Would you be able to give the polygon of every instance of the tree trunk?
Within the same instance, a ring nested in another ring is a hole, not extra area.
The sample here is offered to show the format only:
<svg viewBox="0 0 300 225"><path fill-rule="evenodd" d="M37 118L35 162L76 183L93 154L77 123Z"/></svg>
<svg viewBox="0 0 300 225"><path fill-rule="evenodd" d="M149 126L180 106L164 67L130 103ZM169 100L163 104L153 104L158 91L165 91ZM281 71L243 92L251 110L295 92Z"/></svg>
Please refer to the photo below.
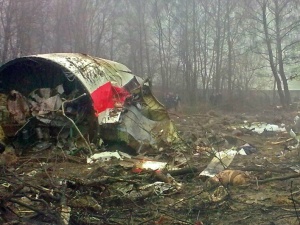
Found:
<svg viewBox="0 0 300 225"><path fill-rule="evenodd" d="M274 57L272 49L271 42L269 35L268 28L267 16L266 14L267 4L265 1L262 6L263 15L263 23L265 39L267 45L269 60L272 73L276 82L278 93L282 106L285 106L285 98L284 93L282 89L281 80L277 72L277 69L274 62Z"/></svg>
<svg viewBox="0 0 300 225"><path fill-rule="evenodd" d="M221 4L221 0L218 0L217 12L216 29L216 38L215 42L216 60L216 64L214 82L215 80L214 85L215 91L218 92L220 91L220 87L221 75L220 76L221 71L221 67L220 63L221 59L221 24L220 18Z"/></svg>
<svg viewBox="0 0 300 225"><path fill-rule="evenodd" d="M280 14L279 10L278 1L276 0L274 0L275 6L275 14L276 32L276 42L278 58L279 71L279 75L280 75L284 90L284 94L285 100L283 105L288 107L291 102L291 99L289 90L286 76L285 74L283 58L282 54L283 50L282 49L280 25Z"/></svg>
<svg viewBox="0 0 300 225"><path fill-rule="evenodd" d="M5 23L3 22L4 31L3 48L1 58L2 63L4 63L7 59L8 52L9 46L10 41L12 37L12 24L14 7L15 1L9 1L6 10L6 15L5 13L6 19Z"/></svg>
<svg viewBox="0 0 300 225"><path fill-rule="evenodd" d="M230 17L229 0L227 0L227 37L228 55L228 63L227 67L228 67L227 73L228 81L227 79L228 87L228 95L229 101L232 101L232 76L233 72L232 65L232 48L231 33L231 29L230 25L231 25Z"/></svg>

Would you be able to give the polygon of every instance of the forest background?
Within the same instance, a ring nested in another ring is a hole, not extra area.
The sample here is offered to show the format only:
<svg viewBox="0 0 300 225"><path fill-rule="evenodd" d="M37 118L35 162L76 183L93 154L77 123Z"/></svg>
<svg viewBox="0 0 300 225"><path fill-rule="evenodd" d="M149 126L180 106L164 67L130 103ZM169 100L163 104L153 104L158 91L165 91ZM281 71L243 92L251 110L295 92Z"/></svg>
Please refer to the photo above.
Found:
<svg viewBox="0 0 300 225"><path fill-rule="evenodd" d="M299 74L300 26L300 1L294 0L158 0L0 0L0 65L16 57L35 54L61 52L77 52L121 62L127 66L138 76L150 78L157 93L162 96L168 92L178 93L183 101L190 105L200 102L209 101L210 96L222 93L222 100L228 105L233 102L248 104L254 99L268 103L278 103L285 107L300 96L298 92L291 96L291 89L300 90Z"/></svg>

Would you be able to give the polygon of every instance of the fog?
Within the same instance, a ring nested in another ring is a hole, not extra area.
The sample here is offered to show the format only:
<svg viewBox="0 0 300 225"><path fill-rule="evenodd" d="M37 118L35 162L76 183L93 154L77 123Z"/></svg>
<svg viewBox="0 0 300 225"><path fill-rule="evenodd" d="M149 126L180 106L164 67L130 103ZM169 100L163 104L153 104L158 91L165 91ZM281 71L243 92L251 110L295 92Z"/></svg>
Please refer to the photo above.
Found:
<svg viewBox="0 0 300 225"><path fill-rule="evenodd" d="M150 78L158 95L163 95L168 92L178 93L187 104L191 105L195 103L208 101L212 95L222 94L222 101L245 103L251 99L259 98L266 95L256 91L269 90L267 103L278 103L286 107L296 96L290 93L288 85L289 80L298 79L299 43L299 2L290 0L255 1L217 0L101 0L21 0L17 1L5 0L0 0L1 17L0 30L0 59L2 64L17 57L35 54L61 52L71 52L82 53L123 63L131 69L133 73L145 78Z"/></svg>

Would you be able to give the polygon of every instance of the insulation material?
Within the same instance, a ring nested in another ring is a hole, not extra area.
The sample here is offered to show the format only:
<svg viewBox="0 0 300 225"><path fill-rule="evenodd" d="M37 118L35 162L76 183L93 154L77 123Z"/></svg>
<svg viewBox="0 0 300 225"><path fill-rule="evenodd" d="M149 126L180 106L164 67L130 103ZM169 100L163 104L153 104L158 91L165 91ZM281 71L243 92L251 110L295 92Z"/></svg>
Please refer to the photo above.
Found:
<svg viewBox="0 0 300 225"><path fill-rule="evenodd" d="M18 91L12 90L10 93L9 97L8 95L7 106L8 110L12 117L16 122L20 124L24 124L26 121L26 117L28 117L29 113L29 106L27 101L25 97L20 93Z"/></svg>

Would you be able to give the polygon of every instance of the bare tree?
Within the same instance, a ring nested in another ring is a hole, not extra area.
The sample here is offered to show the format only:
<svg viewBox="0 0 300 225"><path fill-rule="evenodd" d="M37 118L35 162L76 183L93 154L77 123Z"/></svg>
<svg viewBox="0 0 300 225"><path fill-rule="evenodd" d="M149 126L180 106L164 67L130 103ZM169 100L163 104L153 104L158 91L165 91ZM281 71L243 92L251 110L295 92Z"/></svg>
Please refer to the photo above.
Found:
<svg viewBox="0 0 300 225"><path fill-rule="evenodd" d="M1 38L2 36L1 41L3 44L1 54L1 61L4 62L8 59L8 55L10 54L9 49L9 44L12 40L14 31L14 26L15 14L16 2L14 1L1 0L0 4L1 26L2 27L1 32L2 33Z"/></svg>
<svg viewBox="0 0 300 225"><path fill-rule="evenodd" d="M135 74L149 77L155 82L162 86L164 91L177 91L192 104L198 100L200 88L202 96L206 100L211 91L224 93L228 90L229 100L237 90L243 91L252 87L255 82L254 78L262 74L268 74L267 67L275 81L282 104L287 106L290 101L288 82L289 76L293 77L290 63L296 63L297 49L299 42L299 12L297 0L258 0L254 1L216 0L105 0L101 1L95 0L24 0L20 1L0 0L0 44L1 62L5 61L20 54L32 54L46 52L80 52L120 61L130 67ZM261 58L267 58L265 69L261 64ZM293 74L297 71L293 64Z"/></svg>
<svg viewBox="0 0 300 225"><path fill-rule="evenodd" d="M289 37L295 32L299 31L300 20L295 16L295 13L299 13L295 9L297 4L300 4L297 1L289 0L280 1L276 0L257 0L257 4L259 7L260 12L257 13L261 16L255 18L262 26L263 30L259 31L263 34L263 38L266 46L268 58L269 63L272 74L276 83L277 90L280 100L282 106L286 107L290 104L291 100L285 69L284 53L288 51L292 47L300 41L298 40L294 40Z"/></svg>
<svg viewBox="0 0 300 225"><path fill-rule="evenodd" d="M162 84L163 89L165 90L169 90L170 80L169 81L170 73L170 69L171 65L170 65L171 43L171 18L170 11L169 11L171 6L169 5L172 3L167 3L163 5L161 4L156 0L155 0L153 8L153 18L154 18L157 35L157 45L160 73ZM163 17L163 9L165 9L166 14ZM166 20L162 19L166 17ZM166 24L165 26L163 25Z"/></svg>

